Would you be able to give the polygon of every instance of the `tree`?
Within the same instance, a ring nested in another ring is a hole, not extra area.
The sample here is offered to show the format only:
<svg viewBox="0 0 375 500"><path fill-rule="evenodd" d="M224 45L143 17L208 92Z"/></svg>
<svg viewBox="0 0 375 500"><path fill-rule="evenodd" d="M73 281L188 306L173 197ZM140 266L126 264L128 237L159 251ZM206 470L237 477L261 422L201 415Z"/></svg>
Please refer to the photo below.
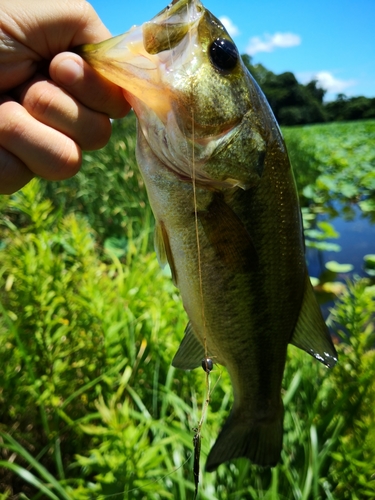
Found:
<svg viewBox="0 0 375 500"><path fill-rule="evenodd" d="M339 121L375 118L375 98L369 98L362 96L348 98L343 94L339 94L336 100L326 104L326 107L330 120L335 121Z"/></svg>
<svg viewBox="0 0 375 500"><path fill-rule="evenodd" d="M338 94L337 99L327 103L323 102L326 91L318 86L318 82L314 79L305 85L299 83L292 72L285 72L278 75L267 69L261 64L253 65L251 57L245 53L242 57L244 63L263 91L273 111L278 122L282 125L298 125L330 121L375 118L375 98L357 97L349 98L342 94Z"/></svg>

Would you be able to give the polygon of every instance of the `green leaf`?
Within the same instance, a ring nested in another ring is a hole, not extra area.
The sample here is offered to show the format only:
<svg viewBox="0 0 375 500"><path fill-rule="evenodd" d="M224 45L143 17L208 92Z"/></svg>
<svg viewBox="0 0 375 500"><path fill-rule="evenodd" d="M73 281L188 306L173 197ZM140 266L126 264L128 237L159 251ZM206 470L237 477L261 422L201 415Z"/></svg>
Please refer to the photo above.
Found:
<svg viewBox="0 0 375 500"><path fill-rule="evenodd" d="M367 254L363 257L366 264L366 266L373 267L375 267L375 254Z"/></svg>
<svg viewBox="0 0 375 500"><path fill-rule="evenodd" d="M337 238L340 236L338 232L337 232L332 224L326 221L320 221L318 222L318 226L324 233L324 237L327 238Z"/></svg>
<svg viewBox="0 0 375 500"><path fill-rule="evenodd" d="M359 202L358 204L362 211L366 213L369 212L374 212L375 210L375 200L374 198L370 198Z"/></svg>
<svg viewBox="0 0 375 500"><path fill-rule="evenodd" d="M110 237L111 238L107 238L104 242L104 249L108 252L113 254L118 258L120 258L126 255L128 243L127 238L123 237L122 238Z"/></svg>
<svg viewBox="0 0 375 500"><path fill-rule="evenodd" d="M11 449L21 456L39 473L41 477L55 489L63 500L71 500L69 496L56 478L42 465L19 443L8 434L0 431L0 435L3 439L5 443L5 447ZM25 469L14 464L18 468L17 473L27 480L27 481L37 479ZM59 498L55 496L50 496L50 498ZM43 482L39 484L43 486ZM50 495L54 495L51 491ZM4 463L8 465L8 462Z"/></svg>
<svg viewBox="0 0 375 500"><path fill-rule="evenodd" d="M346 273L351 272L354 268L355 267L351 264L341 264L336 261L328 261L325 265L325 266L328 270L333 272L336 273Z"/></svg>
<svg viewBox="0 0 375 500"><path fill-rule="evenodd" d="M12 462L0 461L0 467L11 470L24 480L36 488L41 492L45 494L46 496L52 500L61 500L61 497L56 496L48 487L39 480L36 476L26 469ZM64 498L67 500L71 500L69 496L65 494Z"/></svg>
<svg viewBox="0 0 375 500"><path fill-rule="evenodd" d="M352 183L345 183L340 186L340 191L342 195L350 199L355 198L358 193L358 188Z"/></svg>
<svg viewBox="0 0 375 500"><path fill-rule="evenodd" d="M364 268L367 274L368 274L371 276L375 276L375 254L368 254L363 257L364 259Z"/></svg>
<svg viewBox="0 0 375 500"><path fill-rule="evenodd" d="M341 250L341 246L337 244L329 242L323 241L316 241L306 240L306 246L310 247L311 248L315 248L322 251L329 251L340 252Z"/></svg>
<svg viewBox="0 0 375 500"><path fill-rule="evenodd" d="M317 286L318 285L320 281L319 278L314 277L310 276L310 281L313 287Z"/></svg>

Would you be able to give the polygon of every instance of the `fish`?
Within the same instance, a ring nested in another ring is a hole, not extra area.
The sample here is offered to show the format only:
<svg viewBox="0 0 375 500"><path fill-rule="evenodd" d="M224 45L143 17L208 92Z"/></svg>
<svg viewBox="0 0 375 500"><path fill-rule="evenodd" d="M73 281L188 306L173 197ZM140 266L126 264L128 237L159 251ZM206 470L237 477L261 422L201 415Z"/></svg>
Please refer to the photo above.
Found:
<svg viewBox="0 0 375 500"><path fill-rule="evenodd" d="M124 95L135 111L138 124L136 158L145 183L155 220L155 246L158 259L162 266L169 264L174 284L178 287L189 320L181 344L171 364L178 369L191 370L202 365L202 360L208 359L227 368L233 389L233 406L206 460L206 471L215 471L219 465L239 457L246 457L254 464L265 467L275 466L281 459L284 410L281 393L288 344L292 344L307 352L328 367L333 367L337 360L337 354L314 294L306 266L302 220L294 178L283 137L265 96L245 66L234 42L221 22L198 0L175 0L151 20L120 35L98 44L81 46L77 51L97 72L123 89Z"/></svg>

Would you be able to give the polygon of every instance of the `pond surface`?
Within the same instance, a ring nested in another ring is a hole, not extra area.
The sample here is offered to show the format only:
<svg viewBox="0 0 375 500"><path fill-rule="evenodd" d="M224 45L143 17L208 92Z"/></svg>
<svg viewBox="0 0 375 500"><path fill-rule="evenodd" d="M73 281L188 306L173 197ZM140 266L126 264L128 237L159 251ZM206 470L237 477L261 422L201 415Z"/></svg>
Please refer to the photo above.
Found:
<svg viewBox="0 0 375 500"><path fill-rule="evenodd" d="M337 275L337 280L344 280L349 276L355 275L364 276L368 276L363 267L364 262L363 259L364 255L375 253L375 225L371 223L370 217L364 216L358 205L352 205L351 209L353 216L352 220L347 220L342 214L334 217L324 214L319 216L318 220L322 220L329 221L334 227L339 234L339 238L329 239L326 241L339 244L342 250L338 252L330 251L319 251L313 248L306 248L306 254L310 276L319 277L326 270L325 265L328 261L334 260L342 264L351 264L355 267L352 272ZM335 208L339 214L342 213L341 207L337 204Z"/></svg>
<svg viewBox="0 0 375 500"><path fill-rule="evenodd" d="M325 240L328 242L337 244L341 247L341 251L325 251L307 247L306 253L309 275L319 279L323 282L328 281L345 282L348 278L352 278L356 275L362 277L369 277L364 268L364 262L363 257L367 254L375 254L375 226L371 221L370 217L364 215L357 205L351 206L350 211L352 215L349 219L341 213L346 211L341 211L340 206L336 204L335 209L339 215L333 216L326 214L319 215L318 220L331 222L339 236L338 238L330 239ZM320 304L323 315L326 320L329 315L330 309L334 304L335 295L328 293L318 292L318 300ZM350 272L336 274L328 271L324 264L330 261L335 261L341 264L351 264L354 269Z"/></svg>

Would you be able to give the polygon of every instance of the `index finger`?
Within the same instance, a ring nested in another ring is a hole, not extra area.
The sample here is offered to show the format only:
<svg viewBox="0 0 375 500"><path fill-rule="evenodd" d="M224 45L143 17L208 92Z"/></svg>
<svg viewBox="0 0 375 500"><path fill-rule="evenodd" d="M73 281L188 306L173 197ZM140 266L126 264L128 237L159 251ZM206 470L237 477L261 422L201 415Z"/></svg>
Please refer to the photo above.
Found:
<svg viewBox="0 0 375 500"><path fill-rule="evenodd" d="M92 69L81 57L76 54L68 52L64 52L55 56L50 65L50 75L54 82L66 90L82 104L91 109L106 114L112 118L120 118L126 115L130 109L130 106L125 99L121 88L117 86L105 79Z"/></svg>

